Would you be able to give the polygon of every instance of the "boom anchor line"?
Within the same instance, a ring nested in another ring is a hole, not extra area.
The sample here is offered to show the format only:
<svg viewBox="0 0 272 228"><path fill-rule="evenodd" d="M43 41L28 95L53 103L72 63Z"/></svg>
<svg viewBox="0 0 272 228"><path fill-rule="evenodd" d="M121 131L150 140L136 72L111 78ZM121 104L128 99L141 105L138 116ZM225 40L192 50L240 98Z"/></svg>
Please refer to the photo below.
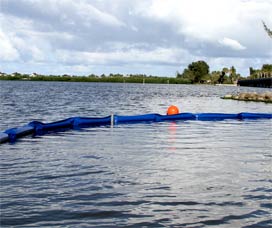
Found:
<svg viewBox="0 0 272 228"><path fill-rule="evenodd" d="M238 114L220 113L181 113L164 115L156 114L158 113L129 116L116 115L112 114L110 116L102 117L73 117L66 119L50 123L44 123L37 121L33 121L21 127L12 128L0 133L0 143L4 143L8 142L13 143L18 139L22 137L30 135L34 136L39 135L43 135L51 132L62 131L73 129L79 129L83 128L92 127L107 126L114 127L114 125L122 124L145 123L157 122L170 121L194 121L218 121L230 119L234 120L263 119L272 119L272 113L253 113L243 112Z"/></svg>

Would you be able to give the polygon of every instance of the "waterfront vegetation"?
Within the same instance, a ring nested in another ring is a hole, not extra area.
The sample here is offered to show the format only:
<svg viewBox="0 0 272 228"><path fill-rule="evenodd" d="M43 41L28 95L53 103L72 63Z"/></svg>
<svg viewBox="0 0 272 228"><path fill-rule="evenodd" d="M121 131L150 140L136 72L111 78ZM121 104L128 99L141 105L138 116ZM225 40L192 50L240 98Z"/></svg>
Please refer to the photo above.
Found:
<svg viewBox="0 0 272 228"><path fill-rule="evenodd" d="M34 73L30 74L24 74L16 72L11 74L1 73L0 71L0 80L18 80L41 81L50 81L85 82L105 82L128 83L146 83L169 84L232 84L236 84L239 79L254 78L258 77L261 73L265 73L265 75L272 75L272 64L264 64L261 70L250 68L249 67L250 76L246 77L242 77L238 72L237 74L235 67L231 66L230 68L224 67L222 70L210 72L208 64L204 61L198 61L190 63L188 66L182 73L176 72L176 77L170 77L154 76L142 74L134 74L124 75L120 74L98 75L93 74L80 76L64 74L65 75L46 75Z"/></svg>
<svg viewBox="0 0 272 228"><path fill-rule="evenodd" d="M262 77L272 77L272 64L263 64L262 68L260 69L253 69L251 66L249 70L250 71L250 75L249 79L254 79Z"/></svg>
<svg viewBox="0 0 272 228"><path fill-rule="evenodd" d="M15 73L8 75L8 74L0 76L0 80L19 80L42 81L56 81L79 82L100 82L123 83L146 83L169 84L187 84L192 83L186 79L178 78L162 77L142 75L141 74L129 75L114 74L97 76L97 75L78 76L70 75L44 75L36 74L32 75L16 73Z"/></svg>

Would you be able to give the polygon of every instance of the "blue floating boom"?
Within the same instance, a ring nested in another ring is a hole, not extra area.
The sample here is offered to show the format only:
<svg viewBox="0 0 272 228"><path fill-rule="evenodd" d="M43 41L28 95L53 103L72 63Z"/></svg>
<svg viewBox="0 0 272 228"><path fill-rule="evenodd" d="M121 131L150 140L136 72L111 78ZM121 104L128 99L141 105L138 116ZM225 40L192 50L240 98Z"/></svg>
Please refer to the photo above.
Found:
<svg viewBox="0 0 272 228"><path fill-rule="evenodd" d="M1 131L0 136L0 143L3 143L9 141L9 135L5 133L2 133Z"/></svg>
<svg viewBox="0 0 272 228"><path fill-rule="evenodd" d="M18 138L35 133L35 128L29 125L24 125L26 126L16 128L12 128L7 130L3 133L1 134L8 135L8 140L6 140L6 137L0 138L0 142L7 142L5 141L15 142L17 138Z"/></svg>
<svg viewBox="0 0 272 228"><path fill-rule="evenodd" d="M78 129L88 127L108 126L109 125L125 124L145 122L155 122L170 121L187 120L210 121L218 121L228 119L235 119L239 120L250 119L272 119L272 113L248 113L244 112L236 114L214 113L180 113L175 115L171 115L149 114L129 116L114 115L110 116L97 118L95 117L73 117L59 121L50 123L44 123L36 121L33 121L26 125L21 127L16 128L12 128L0 133L0 143L11 142L15 142L17 139L27 135L42 135L51 132L62 131L70 129Z"/></svg>

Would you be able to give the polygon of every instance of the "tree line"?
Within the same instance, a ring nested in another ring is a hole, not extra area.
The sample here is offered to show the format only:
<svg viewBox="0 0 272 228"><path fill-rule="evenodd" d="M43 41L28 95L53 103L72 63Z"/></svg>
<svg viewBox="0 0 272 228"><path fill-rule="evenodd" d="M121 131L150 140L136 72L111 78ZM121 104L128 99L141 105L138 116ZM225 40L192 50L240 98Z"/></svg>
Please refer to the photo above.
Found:
<svg viewBox="0 0 272 228"><path fill-rule="evenodd" d="M177 72L177 78L182 78L180 79L186 80L190 83L204 83L208 84L227 83L227 84L236 83L237 81L238 80L244 78L239 74L237 73L235 68L236 67L232 66L229 68L225 67L220 71L214 71L210 72L209 67L209 66L205 61L201 60L200 61L192 62L192 63L188 65L188 67L184 69L183 73L181 73Z"/></svg>
<svg viewBox="0 0 272 228"><path fill-rule="evenodd" d="M45 75L37 74L33 75L23 74L16 72L12 74L4 74L0 75L0 80L15 80L38 81L54 81L77 82L99 82L122 83L145 83L168 84L183 84L190 83L185 80L181 78L175 78L155 76L148 76L144 74L129 74L131 75L114 74L104 75L106 74L96 75L92 74L84 76L66 75Z"/></svg>
<svg viewBox="0 0 272 228"><path fill-rule="evenodd" d="M12 74L8 74L0 73L0 80L19 80L42 81L60 81L83 82L105 82L128 83L147 83L170 84L234 84L240 79L246 79L236 72L234 65L229 68L225 67L219 71L214 71L210 72L210 68L208 64L202 60L194 62L190 63L187 68L184 69L182 73L177 72L175 77L148 76L144 74L131 74L127 75L117 74L112 74L107 75L103 74L99 76L94 74L84 76L66 75L68 74L60 75L43 75L34 73L30 75L28 74L21 74L17 72ZM269 71L272 75L272 64L263 64L262 69L254 69L251 67L249 68L250 76L247 78L256 78L260 72L269 73Z"/></svg>
<svg viewBox="0 0 272 228"><path fill-rule="evenodd" d="M192 63L188 65L188 67L184 69L183 73L181 73L177 72L177 78L180 78L187 81L192 84L196 83L215 84L236 84L238 80L249 78L251 79L256 78L258 78L261 72L262 73L272 75L272 64L263 64L262 68L260 69L254 69L250 66L249 71L250 75L247 77L243 77L238 73L237 72L234 66L232 66L229 68L225 67L220 71L214 71L210 72L209 70L209 66L205 61L199 60L201 61L192 62Z"/></svg>

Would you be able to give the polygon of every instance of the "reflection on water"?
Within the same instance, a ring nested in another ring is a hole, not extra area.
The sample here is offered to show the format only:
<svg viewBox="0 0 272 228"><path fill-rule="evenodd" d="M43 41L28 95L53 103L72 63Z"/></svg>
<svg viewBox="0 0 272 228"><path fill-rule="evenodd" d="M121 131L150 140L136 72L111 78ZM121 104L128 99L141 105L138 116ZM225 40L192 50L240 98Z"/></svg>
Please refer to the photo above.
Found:
<svg viewBox="0 0 272 228"><path fill-rule="evenodd" d="M30 226L100 227L151 227L267 227L271 226L272 175L271 166L272 159L271 148L271 120L243 121L227 120L214 122L204 121L184 121L125 125L118 125L113 128L106 127L85 129L56 133L34 138L28 137L15 144L3 144L0 148L0 167L1 227L17 226L22 227ZM154 112L164 114L170 104L177 104L183 112L221 112L234 113L243 111L256 112L271 112L271 105L259 103L231 101L218 99L222 94L234 92L235 88L203 86L110 84L74 83L7 82L0 82L0 129L22 125L34 119L38 119L47 122L61 119L72 116L105 116L111 113L130 115Z"/></svg>

